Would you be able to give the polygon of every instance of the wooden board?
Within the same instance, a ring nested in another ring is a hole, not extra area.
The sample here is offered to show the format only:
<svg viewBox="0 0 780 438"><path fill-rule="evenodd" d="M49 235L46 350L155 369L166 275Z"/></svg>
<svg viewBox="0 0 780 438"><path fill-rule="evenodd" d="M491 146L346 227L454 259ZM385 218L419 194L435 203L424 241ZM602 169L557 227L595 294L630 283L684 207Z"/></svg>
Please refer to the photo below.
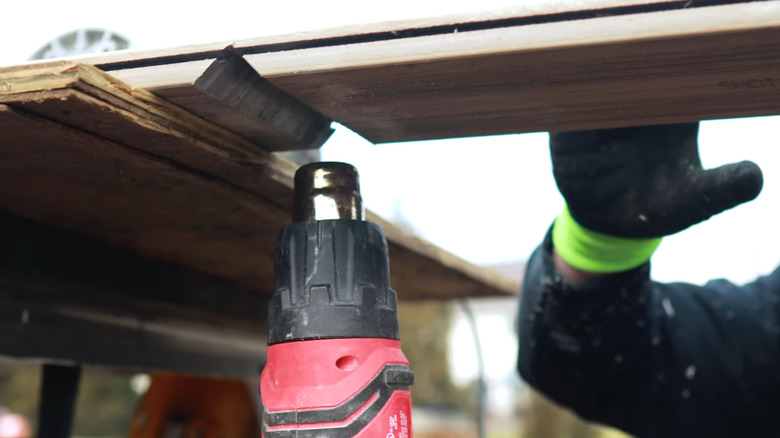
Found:
<svg viewBox="0 0 780 438"><path fill-rule="evenodd" d="M780 110L780 0L748 2L632 2L623 6L608 2L595 9L549 9L548 13L508 16L465 24L444 20L438 26L429 21L420 28L409 25L393 32L391 25L337 37L331 32L316 36L265 39L234 44L230 50L241 54L265 78L324 116L342 123L375 143L537 131L599 128L777 114ZM137 58L90 58L130 84L161 93L196 79L220 51L195 51L193 56L136 53Z"/></svg>
<svg viewBox="0 0 780 438"><path fill-rule="evenodd" d="M526 0L521 3L503 8L466 13L449 13L445 9L435 16L367 23L338 27L303 31L290 34L265 36L235 41L227 41L148 50L138 49L76 56L71 59L79 62L99 65L105 69L113 71L136 67L149 66L198 60L212 60L228 53L248 54L264 51L282 51L307 47L321 47L370 40L407 38L435 33L450 33L457 27L461 32L478 28L506 27L520 23L560 21L610 15L686 8L712 2L703 0ZM190 82L194 76L190 74L180 84ZM746 0L719 1L716 3L735 3ZM153 81L157 79L150 77L146 81ZM170 81L168 76L162 83Z"/></svg>
<svg viewBox="0 0 780 438"><path fill-rule="evenodd" d="M45 224L89 235L147 256L231 280L245 288L267 294L271 291L273 278L272 253L278 231L289 223L294 165L143 90L134 89L89 66L54 63L0 70L0 129L7 134L0 148L0 209ZM477 268L404 233L387 223L383 223L390 247L392 284L402 298L444 298L515 293L516 285Z"/></svg>
<svg viewBox="0 0 780 438"><path fill-rule="evenodd" d="M775 114L780 113L780 1L762 2L591 19L426 37L411 41L393 41L295 51L291 53L252 55L245 58L264 76L305 103L376 143L523 132L605 128Z"/></svg>

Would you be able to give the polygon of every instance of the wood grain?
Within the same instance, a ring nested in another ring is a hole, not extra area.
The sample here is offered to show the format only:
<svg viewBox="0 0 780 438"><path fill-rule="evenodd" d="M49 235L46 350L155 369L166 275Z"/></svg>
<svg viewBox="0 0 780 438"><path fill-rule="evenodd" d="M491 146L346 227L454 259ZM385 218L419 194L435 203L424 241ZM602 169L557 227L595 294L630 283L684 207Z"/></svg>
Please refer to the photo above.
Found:
<svg viewBox="0 0 780 438"><path fill-rule="evenodd" d="M246 58L261 74L305 103L376 143L523 132L588 129L777 114L780 88L780 1L764 2L546 24L421 38L416 40L379 42L289 53L283 59L274 54L252 55Z"/></svg>
<svg viewBox="0 0 780 438"><path fill-rule="evenodd" d="M0 109L0 129L9 134L3 144L0 160L0 204L6 211L50 225L99 237L117 246L130 248L150 257L171 262L232 279L249 288L268 291L273 281L272 272L267 266L272 264L271 250L278 225L287 220L286 212L260 202L250 194L205 178L176 163L136 151L100 137L75 130L3 105Z"/></svg>
<svg viewBox="0 0 780 438"><path fill-rule="evenodd" d="M206 174L243 190L252 192L281 209L289 210L291 206L290 188L296 165L269 153L248 141L192 114L145 90L132 88L92 67L67 63L53 63L49 65L36 65L27 73L24 68L0 70L0 103L10 103L16 107L115 142ZM132 130L123 129L132 125Z"/></svg>
<svg viewBox="0 0 780 438"><path fill-rule="evenodd" d="M138 68L142 65L159 65L174 62L183 64L190 60L211 60L230 53L250 53L272 48L276 50L288 50L305 45L322 46L334 40L382 34L391 34L398 38L405 38L411 30L417 36L445 26L457 26L475 24L479 27L505 27L514 20L532 19L542 21L610 15L644 11L693 7L702 2L698 0L526 0L508 7L464 13L450 13L446 10L435 16L356 24L338 27L315 29L280 35L267 35L254 38L154 49L138 49L76 56L71 59L77 62L96 65L115 71L115 66L122 64L121 69ZM189 83L198 73L194 75L184 75L179 85ZM155 81L155 77L147 77L146 81ZM732 4L746 1L733 0Z"/></svg>
<svg viewBox="0 0 780 438"><path fill-rule="evenodd" d="M0 70L0 131L7 133L0 149L0 209L45 224L89 235L143 255L230 280L247 289L269 295L273 286L273 250L278 231L289 223L294 165L278 158L244 140L145 91L130 88L92 67L55 63L48 66L31 66L27 75L24 68ZM488 276L479 269L403 233L391 224L382 223L391 245L392 284L402 298L444 298L515 293L516 285Z"/></svg>
<svg viewBox="0 0 780 438"><path fill-rule="evenodd" d="M247 61L264 77L321 114L343 124L375 143L540 131L586 129L779 114L780 87L780 0L770 0L680 9L681 2L661 2L668 10L632 13L506 26L477 30L366 41L346 38L340 43L326 44L310 35L319 45L295 49L310 40L274 38L237 44ZM111 72L118 77L159 93L203 72L205 60L129 68ZM549 16L576 11L578 2L563 4ZM354 31L353 38L371 32L368 28ZM620 6L606 3L597 12ZM633 2L627 6L640 6L656 2ZM376 26L375 33L391 27ZM157 58L140 56L144 62ZM442 18L441 26L452 22Z"/></svg>

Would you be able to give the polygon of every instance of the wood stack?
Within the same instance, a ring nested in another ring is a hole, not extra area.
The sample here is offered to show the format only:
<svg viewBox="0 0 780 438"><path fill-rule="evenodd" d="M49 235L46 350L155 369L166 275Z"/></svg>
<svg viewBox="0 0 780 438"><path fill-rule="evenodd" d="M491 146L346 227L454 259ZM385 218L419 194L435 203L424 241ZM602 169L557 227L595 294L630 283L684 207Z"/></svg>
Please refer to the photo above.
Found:
<svg viewBox="0 0 780 438"><path fill-rule="evenodd" d="M184 110L145 90L134 89L91 66L61 62L0 69L0 127L6 134L0 161L0 204L6 211L38 222L100 238L116 246L128 248L143 255L235 281L244 288L269 294L273 284L273 249L278 231L290 222L294 165L265 151L249 141ZM382 224L390 243L393 285L403 298L444 298L461 296L507 294L516 292L516 284L494 276L412 236L373 215L369 219Z"/></svg>

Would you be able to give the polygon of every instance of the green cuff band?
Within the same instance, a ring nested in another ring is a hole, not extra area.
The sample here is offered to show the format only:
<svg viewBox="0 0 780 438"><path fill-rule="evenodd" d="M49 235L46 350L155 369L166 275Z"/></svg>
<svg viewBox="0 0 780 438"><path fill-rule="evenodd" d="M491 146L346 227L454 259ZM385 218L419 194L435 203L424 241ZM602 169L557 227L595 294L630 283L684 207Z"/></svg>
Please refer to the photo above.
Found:
<svg viewBox="0 0 780 438"><path fill-rule="evenodd" d="M573 267L584 271L598 273L611 273L625 271L639 266L648 261L661 242L662 238L637 239L616 237L588 230L576 222L570 214L566 205L563 212L555 221L552 232L553 245L562 259Z"/></svg>

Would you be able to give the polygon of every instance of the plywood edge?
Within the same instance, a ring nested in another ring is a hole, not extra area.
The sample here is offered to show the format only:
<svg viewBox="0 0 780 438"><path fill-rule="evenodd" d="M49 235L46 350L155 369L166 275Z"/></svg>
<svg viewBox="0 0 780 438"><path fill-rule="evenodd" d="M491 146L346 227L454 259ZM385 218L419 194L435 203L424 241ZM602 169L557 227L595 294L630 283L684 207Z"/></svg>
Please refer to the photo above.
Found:
<svg viewBox="0 0 780 438"><path fill-rule="evenodd" d="M75 90L88 98L110 105L108 111L122 111L129 117L135 118L136 122L173 135L191 139L194 147L200 148L202 153L201 160L209 156L226 158L263 168L262 174L288 187L292 187L292 176L296 168L293 163L271 154L250 142L171 103L145 90L132 87L89 65L73 64L64 69L62 64L56 63L46 68L39 66L32 68L28 78L19 78L18 72L14 71L14 77L7 78L0 70L0 84L9 83L9 87L0 87L0 102L14 104L61 98L63 93L72 94ZM82 123L79 129L110 138L110 133L102 132L103 127L99 124ZM67 114L50 113L46 116L65 124L72 123ZM62 81L62 70L68 73L68 81ZM15 81L24 81L26 87L17 87ZM194 167L193 163L186 163Z"/></svg>
<svg viewBox="0 0 780 438"><path fill-rule="evenodd" d="M201 117L143 88L134 87L91 65L80 64L80 69L83 73L85 92L88 88L95 95L104 97L113 104L126 109L141 118L155 117L161 126L180 132L196 140L201 147L218 148L220 152L225 153L233 160L262 167L263 175L288 186L292 186L292 176L297 168L293 163L270 153L267 149L212 121L205 120Z"/></svg>
<svg viewBox="0 0 780 438"><path fill-rule="evenodd" d="M77 64L71 61L65 60L54 61L48 60L46 61L42 61L18 65L0 67L0 74L5 78L26 78L45 72L49 74L55 74L58 72L61 74L71 71Z"/></svg>
<svg viewBox="0 0 780 438"><path fill-rule="evenodd" d="M39 75L45 75L49 78L48 85L51 89L65 88L78 81L78 70L75 64L68 62L56 62L43 65L34 65L17 66L4 68L0 67L0 96L5 96L23 93L33 91L41 91L39 80Z"/></svg>
<svg viewBox="0 0 780 438"><path fill-rule="evenodd" d="M212 122L207 121L188 110L168 101L145 89L132 86L93 66L80 63L79 68L84 79L83 84L92 88L92 93L110 98L115 98L112 103L116 105L126 107L132 111L144 116L150 114L165 120L165 124L175 124L176 128L185 132L192 136L216 145L220 145L241 154L243 159L256 160L261 163L271 160L282 166L289 164L272 155L263 148Z"/></svg>

